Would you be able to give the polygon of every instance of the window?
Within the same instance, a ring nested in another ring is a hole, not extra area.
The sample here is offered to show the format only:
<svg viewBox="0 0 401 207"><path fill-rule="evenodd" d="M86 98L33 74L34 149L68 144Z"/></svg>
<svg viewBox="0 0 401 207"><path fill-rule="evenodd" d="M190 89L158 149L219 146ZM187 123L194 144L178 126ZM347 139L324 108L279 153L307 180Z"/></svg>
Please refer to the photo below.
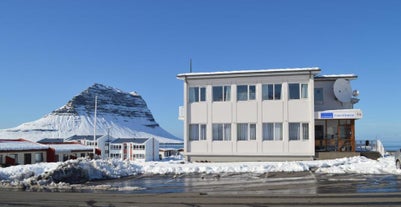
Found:
<svg viewBox="0 0 401 207"><path fill-rule="evenodd" d="M202 140L206 140L206 124L190 124L189 127L189 140L193 141Z"/></svg>
<svg viewBox="0 0 401 207"><path fill-rule="evenodd" d="M206 124L201 124L200 127L200 140L206 140Z"/></svg>
<svg viewBox="0 0 401 207"><path fill-rule="evenodd" d="M190 124L189 127L189 140L193 141L195 140L199 140L199 124Z"/></svg>
<svg viewBox="0 0 401 207"><path fill-rule="evenodd" d="M299 84L289 84L289 99L298 99L300 98L300 94L298 93L300 93Z"/></svg>
<svg viewBox="0 0 401 207"><path fill-rule="evenodd" d="M308 98L308 84L301 84L301 98L306 99L304 98Z"/></svg>
<svg viewBox="0 0 401 207"><path fill-rule="evenodd" d="M309 140L309 124L307 123L289 123L289 140Z"/></svg>
<svg viewBox="0 0 401 207"><path fill-rule="evenodd" d="M263 123L263 140L282 140L282 123Z"/></svg>
<svg viewBox="0 0 401 207"><path fill-rule="evenodd" d="M121 145L111 145L110 149L111 147L111 150L121 150Z"/></svg>
<svg viewBox="0 0 401 207"><path fill-rule="evenodd" d="M237 140L243 141L250 140L256 140L256 124L250 123L252 124L246 123L238 123L237 126Z"/></svg>
<svg viewBox="0 0 401 207"><path fill-rule="evenodd" d="M43 162L44 160L43 153L36 153L35 156L35 163Z"/></svg>
<svg viewBox="0 0 401 207"><path fill-rule="evenodd" d="M241 101L254 100L256 99L256 86L254 85L238 85L237 88L237 101Z"/></svg>
<svg viewBox="0 0 401 207"><path fill-rule="evenodd" d="M262 85L262 99L265 100L280 100L281 98L281 92L282 84L266 84Z"/></svg>
<svg viewBox="0 0 401 207"><path fill-rule="evenodd" d="M246 123L240 123L238 124L237 125L237 139L240 140L248 140L248 124Z"/></svg>
<svg viewBox="0 0 401 207"><path fill-rule="evenodd" d="M230 101L231 95L231 86L213 86L212 90L213 94L213 101L217 102L220 101Z"/></svg>
<svg viewBox="0 0 401 207"><path fill-rule="evenodd" d="M303 140L309 140L309 124L307 123L302 123L302 136Z"/></svg>
<svg viewBox="0 0 401 207"><path fill-rule="evenodd" d="M256 124L249 124L249 139L252 140L256 140Z"/></svg>
<svg viewBox="0 0 401 207"><path fill-rule="evenodd" d="M324 104L323 103L323 88L315 88L314 91L314 100L315 104L320 105Z"/></svg>
<svg viewBox="0 0 401 207"><path fill-rule="evenodd" d="M308 98L308 84L290 83L289 86L289 99L297 99L304 98L302 99Z"/></svg>
<svg viewBox="0 0 401 207"><path fill-rule="evenodd" d="M230 141L231 139L231 124L225 123L227 124L213 124L212 127L212 132L213 136L212 139L215 141Z"/></svg>
<svg viewBox="0 0 401 207"><path fill-rule="evenodd" d="M133 154L132 157L136 159L145 159L145 155L143 154Z"/></svg>
<svg viewBox="0 0 401 207"><path fill-rule="evenodd" d="M189 90L189 103L198 102L202 101L200 102L206 101L206 88L204 87L190 87Z"/></svg>

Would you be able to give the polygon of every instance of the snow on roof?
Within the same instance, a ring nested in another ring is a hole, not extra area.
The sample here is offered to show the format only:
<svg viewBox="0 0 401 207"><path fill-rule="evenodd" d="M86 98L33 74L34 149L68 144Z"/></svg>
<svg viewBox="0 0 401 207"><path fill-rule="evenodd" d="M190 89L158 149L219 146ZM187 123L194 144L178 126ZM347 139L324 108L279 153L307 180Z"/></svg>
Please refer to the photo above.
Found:
<svg viewBox="0 0 401 207"><path fill-rule="evenodd" d="M17 140L0 140L0 151L19 151L38 150L45 150L49 148L48 146L37 143L31 142L23 139L19 139Z"/></svg>
<svg viewBox="0 0 401 207"><path fill-rule="evenodd" d="M79 151L89 151L93 150L93 147L80 144L49 144L48 146L54 149L56 153L66 152Z"/></svg>
<svg viewBox="0 0 401 207"><path fill-rule="evenodd" d="M282 73L301 72L305 72L309 71L320 72L320 68L316 67L309 67L307 68L296 68L276 69L269 69L249 70L243 70L227 71L209 72L189 73L185 73L179 74L178 73L177 78L181 79L186 77L197 76L202 76L221 75L226 75L241 74L245 75L246 74L253 74L258 73L256 74L265 73Z"/></svg>
<svg viewBox="0 0 401 207"><path fill-rule="evenodd" d="M39 143L60 143L64 142L64 139L60 138L46 138L42 139L36 142Z"/></svg>
<svg viewBox="0 0 401 207"><path fill-rule="evenodd" d="M333 74L329 75L319 75L314 78L317 79L336 79L343 78L352 79L356 79L358 76L355 74Z"/></svg>
<svg viewBox="0 0 401 207"><path fill-rule="evenodd" d="M112 141L111 143L132 143L141 144L145 143L148 139L149 138L119 138L117 139Z"/></svg>
<svg viewBox="0 0 401 207"><path fill-rule="evenodd" d="M70 141L71 140L93 140L94 136L92 135L74 135L72 136L67 138L66 140ZM96 139L98 139L104 135L96 135Z"/></svg>

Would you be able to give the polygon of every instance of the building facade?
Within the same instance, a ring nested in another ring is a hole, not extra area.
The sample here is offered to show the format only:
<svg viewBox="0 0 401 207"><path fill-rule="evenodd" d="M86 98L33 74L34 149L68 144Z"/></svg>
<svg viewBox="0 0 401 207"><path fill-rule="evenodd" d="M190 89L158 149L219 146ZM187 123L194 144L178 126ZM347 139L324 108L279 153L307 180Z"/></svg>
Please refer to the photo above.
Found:
<svg viewBox="0 0 401 207"><path fill-rule="evenodd" d="M0 139L0 164L3 166L33 164L47 161L47 157L50 152L50 148L48 146L32 142L22 139Z"/></svg>
<svg viewBox="0 0 401 207"><path fill-rule="evenodd" d="M184 154L189 161L251 161L274 160L312 160L315 153L315 135L314 126L315 122L314 97L314 77L320 72L320 68L301 68L299 69L286 69L239 71L204 73L192 73L180 74L176 77L184 81L184 106L180 108L180 117L184 122Z"/></svg>
<svg viewBox="0 0 401 207"><path fill-rule="evenodd" d="M343 74L341 75L323 75L315 77L314 101L315 115L315 148L316 152L355 152L356 147L355 140L355 120L362 118L362 110L354 108L354 104L358 103L359 99L357 97L359 93L357 90L352 91L350 81L357 79L357 76L353 74Z"/></svg>
<svg viewBox="0 0 401 207"><path fill-rule="evenodd" d="M159 143L157 139L153 138L116 138L106 135L101 137L97 141L98 146L101 151L101 158L104 159L110 159L108 158L115 159L127 160L150 161L159 161Z"/></svg>

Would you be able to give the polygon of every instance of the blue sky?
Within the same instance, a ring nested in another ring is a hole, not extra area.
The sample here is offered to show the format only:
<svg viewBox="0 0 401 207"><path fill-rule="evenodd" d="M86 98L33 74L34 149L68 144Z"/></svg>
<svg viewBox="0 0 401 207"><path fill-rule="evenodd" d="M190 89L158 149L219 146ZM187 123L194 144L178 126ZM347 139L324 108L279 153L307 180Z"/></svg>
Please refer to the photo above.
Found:
<svg viewBox="0 0 401 207"><path fill-rule="evenodd" d="M386 142L401 141L401 94L398 90L401 76L401 1L338 0L334 1L310 0L266 0L262 1L252 0L181 0L140 1L130 0L1 0L0 8L0 128L14 127L22 123L38 119L65 104L70 99L94 83L100 83L127 91L136 91L142 95L160 125L175 135L182 137L182 122L178 120L178 106L182 105L182 83L175 75L189 71L189 58L193 59L193 72L224 71L228 70L306 67L320 67L323 74L355 73L360 77L352 83L353 88L360 91L360 101L355 107L363 110L364 118L357 121L357 139L370 139L379 138Z"/></svg>

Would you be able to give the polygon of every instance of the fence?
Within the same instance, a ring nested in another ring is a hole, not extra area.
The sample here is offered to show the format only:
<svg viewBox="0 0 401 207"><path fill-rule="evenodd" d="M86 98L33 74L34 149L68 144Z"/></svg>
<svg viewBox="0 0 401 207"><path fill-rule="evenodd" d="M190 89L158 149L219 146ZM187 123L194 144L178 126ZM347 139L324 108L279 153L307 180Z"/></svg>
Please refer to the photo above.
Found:
<svg viewBox="0 0 401 207"><path fill-rule="evenodd" d="M380 156L384 156L385 152L384 146L380 140L357 140L356 143L356 151L359 152L366 152L373 151L378 152L382 155Z"/></svg>

